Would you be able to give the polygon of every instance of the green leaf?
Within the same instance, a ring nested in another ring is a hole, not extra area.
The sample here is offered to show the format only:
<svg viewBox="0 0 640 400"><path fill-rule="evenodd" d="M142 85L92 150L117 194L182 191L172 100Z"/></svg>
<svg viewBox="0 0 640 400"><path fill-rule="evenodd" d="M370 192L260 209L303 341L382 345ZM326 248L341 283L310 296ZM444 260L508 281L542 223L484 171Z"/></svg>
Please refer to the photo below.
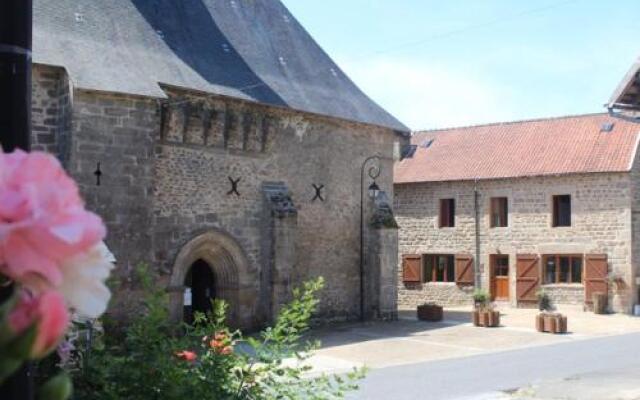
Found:
<svg viewBox="0 0 640 400"><path fill-rule="evenodd" d="M24 332L8 343L0 349L0 354L6 357L25 360L29 358L30 356L33 345L37 336L38 330L37 324L34 324Z"/></svg>
<svg viewBox="0 0 640 400"><path fill-rule="evenodd" d="M9 313L14 307L18 300L18 289L17 291L14 285L13 291L10 297L1 304L0 305L0 323L4 323L4 321Z"/></svg>
<svg viewBox="0 0 640 400"><path fill-rule="evenodd" d="M72 393L72 383L70 377L64 372L62 372L50 379L38 390L38 400L66 400L70 398Z"/></svg>
<svg viewBox="0 0 640 400"><path fill-rule="evenodd" d="M8 357L4 354L0 354L0 384L7 378L13 374L23 364L24 360Z"/></svg>

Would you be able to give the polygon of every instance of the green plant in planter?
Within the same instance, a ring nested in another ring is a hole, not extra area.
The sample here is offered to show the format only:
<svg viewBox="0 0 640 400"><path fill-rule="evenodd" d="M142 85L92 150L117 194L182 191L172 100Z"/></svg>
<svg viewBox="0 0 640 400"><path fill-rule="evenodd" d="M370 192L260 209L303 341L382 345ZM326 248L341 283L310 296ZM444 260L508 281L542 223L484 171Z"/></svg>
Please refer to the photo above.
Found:
<svg viewBox="0 0 640 400"><path fill-rule="evenodd" d="M476 309L486 309L490 303L490 296L488 292L486 290L482 289L478 289L474 290L473 295L474 305Z"/></svg>
<svg viewBox="0 0 640 400"><path fill-rule="evenodd" d="M551 299L544 289L540 289L536 294L538 302L538 307L540 311L553 311L554 308Z"/></svg>
<svg viewBox="0 0 640 400"><path fill-rule="evenodd" d="M607 276L608 283L613 287L616 291L624 288L625 286L625 282L623 274L622 274L618 272L613 272L612 270Z"/></svg>

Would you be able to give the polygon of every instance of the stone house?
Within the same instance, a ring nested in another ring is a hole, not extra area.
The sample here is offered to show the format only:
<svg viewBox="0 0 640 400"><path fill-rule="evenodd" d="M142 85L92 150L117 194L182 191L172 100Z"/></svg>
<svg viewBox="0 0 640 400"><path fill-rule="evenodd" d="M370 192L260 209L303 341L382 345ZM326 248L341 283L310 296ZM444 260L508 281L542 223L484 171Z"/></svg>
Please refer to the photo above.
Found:
<svg viewBox="0 0 640 400"><path fill-rule="evenodd" d="M538 289L544 289L556 304L590 305L595 292L608 292L610 306L617 312L629 312L637 300L640 230L639 212L640 164L637 153L640 123L632 118L614 112L502 123L420 132L415 133L404 159L395 165L395 213L399 227L399 306L408 308L427 301L451 306L471 303L474 286L488 290L493 299L514 306L535 306Z"/></svg>
<svg viewBox="0 0 640 400"><path fill-rule="evenodd" d="M109 232L106 242L118 260L117 276L123 281L110 309L124 318L134 305L137 288L132 270L142 261L149 264L159 283L171 292L173 317L179 319L185 311L206 310L210 297L229 300L231 323L239 327L256 328L271 320L290 293L291 286L316 276L324 276L327 285L321 296L320 317L327 319L394 317L396 310L396 283L397 234L392 224L370 224L373 217L389 214L394 156L408 136L408 129L359 90L278 0L183 0L36 0L34 9L33 149L54 152L78 183L88 206L104 218ZM360 255L361 195L372 182L367 176L361 183L361 163L373 154L379 156L380 175L375 182L384 192L373 201L364 195L363 245L368 249L362 265Z"/></svg>

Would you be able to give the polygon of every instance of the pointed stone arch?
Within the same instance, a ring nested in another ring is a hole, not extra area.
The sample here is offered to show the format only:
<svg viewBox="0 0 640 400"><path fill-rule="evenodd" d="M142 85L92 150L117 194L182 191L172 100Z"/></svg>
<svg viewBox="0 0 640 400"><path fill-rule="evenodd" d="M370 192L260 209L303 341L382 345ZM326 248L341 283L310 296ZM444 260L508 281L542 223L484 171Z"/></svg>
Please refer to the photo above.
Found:
<svg viewBox="0 0 640 400"><path fill-rule="evenodd" d="M185 280L192 265L199 260L204 261L211 268L215 278L215 288L216 298L225 300L229 305L229 324L235 327L247 327L252 325L258 296L256 289L252 283L257 281L249 268L250 263L239 243L232 237L224 232L211 230L197 236L184 245L177 255L174 263L170 280L169 290L171 294L171 314L173 319L177 321L182 320L183 310L183 294L185 287Z"/></svg>

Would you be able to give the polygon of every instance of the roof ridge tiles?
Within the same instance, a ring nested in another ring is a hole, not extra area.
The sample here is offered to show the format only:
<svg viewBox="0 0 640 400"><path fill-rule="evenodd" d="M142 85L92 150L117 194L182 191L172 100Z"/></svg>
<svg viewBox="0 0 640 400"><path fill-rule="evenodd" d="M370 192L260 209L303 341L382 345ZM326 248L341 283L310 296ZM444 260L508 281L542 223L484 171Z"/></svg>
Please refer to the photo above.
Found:
<svg viewBox="0 0 640 400"><path fill-rule="evenodd" d="M458 130L476 128L494 126L499 126L519 124L533 122L550 121L563 119L609 115L613 118L617 118L617 117L606 112L593 112L595 113L572 114L558 116L533 118L497 122L466 125L454 126L441 128L418 130L412 131L412 135L426 133L432 133Z"/></svg>

